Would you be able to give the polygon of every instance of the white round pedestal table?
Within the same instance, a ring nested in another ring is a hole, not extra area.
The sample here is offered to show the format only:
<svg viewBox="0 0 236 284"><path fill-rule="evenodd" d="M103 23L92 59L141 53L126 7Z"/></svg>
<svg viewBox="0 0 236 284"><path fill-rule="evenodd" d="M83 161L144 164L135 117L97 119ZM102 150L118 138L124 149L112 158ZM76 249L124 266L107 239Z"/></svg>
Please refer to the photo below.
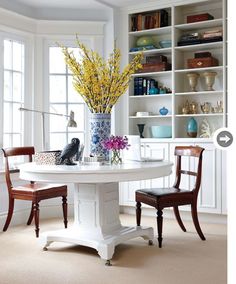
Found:
<svg viewBox="0 0 236 284"><path fill-rule="evenodd" d="M152 241L154 236L153 228L140 226L122 226L119 217L119 182L151 179L166 176L171 174L173 162L162 161L158 162L127 162L117 165L82 165L78 164L74 166L58 165L37 165L34 163L28 163L20 166L20 178L26 180L30 180L43 182L74 183L74 222L72 226L66 229L47 232L40 234L40 242L45 249L53 242L66 242L91 247L97 250L100 257L109 263L114 253L115 246L127 240L137 237L142 237L146 240Z"/></svg>

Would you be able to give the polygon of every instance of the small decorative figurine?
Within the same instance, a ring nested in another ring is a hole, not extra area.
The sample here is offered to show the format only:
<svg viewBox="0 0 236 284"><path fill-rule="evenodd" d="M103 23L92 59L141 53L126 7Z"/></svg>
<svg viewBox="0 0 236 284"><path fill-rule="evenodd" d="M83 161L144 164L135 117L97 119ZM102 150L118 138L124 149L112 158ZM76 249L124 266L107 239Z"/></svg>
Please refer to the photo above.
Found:
<svg viewBox="0 0 236 284"><path fill-rule="evenodd" d="M187 127L187 135L192 138L198 137L197 136L197 132L198 128L197 121L192 117L188 120Z"/></svg>
<svg viewBox="0 0 236 284"><path fill-rule="evenodd" d="M192 114L197 114L198 108L198 103L197 103L193 101L193 103L192 101L189 105L189 113Z"/></svg>
<svg viewBox="0 0 236 284"><path fill-rule="evenodd" d="M73 162L72 159L78 152L78 151L80 144L80 140L77 138L73 138L70 143L65 146L60 156L60 164L64 164L64 160L66 165L75 165L77 164Z"/></svg>
<svg viewBox="0 0 236 284"><path fill-rule="evenodd" d="M200 133L199 137L204 138L210 138L212 136L212 132L213 132L207 119L203 119L203 120L200 125Z"/></svg>
<svg viewBox="0 0 236 284"><path fill-rule="evenodd" d="M205 102L205 103L200 105L201 109L203 113L207 114L211 112L211 103L209 102Z"/></svg>
<svg viewBox="0 0 236 284"><path fill-rule="evenodd" d="M161 115L167 115L168 111L168 109L164 107L160 109L159 112Z"/></svg>
<svg viewBox="0 0 236 284"><path fill-rule="evenodd" d="M188 100L187 99L182 108L182 114L189 114L190 108Z"/></svg>

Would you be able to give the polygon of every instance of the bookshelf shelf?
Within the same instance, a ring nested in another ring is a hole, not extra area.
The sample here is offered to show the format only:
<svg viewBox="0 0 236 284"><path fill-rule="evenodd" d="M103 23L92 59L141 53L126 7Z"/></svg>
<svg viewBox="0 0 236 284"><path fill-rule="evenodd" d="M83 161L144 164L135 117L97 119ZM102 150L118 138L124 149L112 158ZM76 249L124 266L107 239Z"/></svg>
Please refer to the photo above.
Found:
<svg viewBox="0 0 236 284"><path fill-rule="evenodd" d="M169 26L165 27L158 28L148 29L137 31L133 31L129 32L129 36L139 36L148 35L152 35L156 36L157 35L170 34L171 32L171 27Z"/></svg>
<svg viewBox="0 0 236 284"><path fill-rule="evenodd" d="M142 51L144 55L159 54L171 54L172 48L158 48L160 49L144 50ZM136 51L134 52L129 52L129 55L135 55L141 51Z"/></svg>

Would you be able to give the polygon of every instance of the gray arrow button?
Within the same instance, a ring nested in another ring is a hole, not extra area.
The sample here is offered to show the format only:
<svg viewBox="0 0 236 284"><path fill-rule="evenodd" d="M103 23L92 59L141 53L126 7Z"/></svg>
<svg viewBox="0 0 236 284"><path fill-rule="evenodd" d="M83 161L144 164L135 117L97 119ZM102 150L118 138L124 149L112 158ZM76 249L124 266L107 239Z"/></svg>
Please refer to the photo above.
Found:
<svg viewBox="0 0 236 284"><path fill-rule="evenodd" d="M218 144L222 147L228 147L232 144L233 140L233 135L228 131L223 131L219 132L216 138Z"/></svg>

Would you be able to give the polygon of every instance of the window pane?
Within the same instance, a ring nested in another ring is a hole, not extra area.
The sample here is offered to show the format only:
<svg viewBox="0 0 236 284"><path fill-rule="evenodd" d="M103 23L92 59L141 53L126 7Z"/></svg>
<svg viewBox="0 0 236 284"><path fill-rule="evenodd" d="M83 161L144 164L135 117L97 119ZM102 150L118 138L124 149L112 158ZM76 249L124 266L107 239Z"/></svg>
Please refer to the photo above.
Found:
<svg viewBox="0 0 236 284"><path fill-rule="evenodd" d="M11 146L16 147L22 145L21 140L21 134L13 134L13 139L12 143L13 145Z"/></svg>
<svg viewBox="0 0 236 284"><path fill-rule="evenodd" d="M50 115L50 131L53 132L66 132L67 118L64 116ZM62 114L66 114L66 107L63 103L63 105L52 104L54 105L50 105L50 112L55 113Z"/></svg>
<svg viewBox="0 0 236 284"><path fill-rule="evenodd" d="M5 101L4 106L4 120L3 118L4 126L4 133L7 132L8 132L8 133L12 131L11 126L11 118L12 110L11 105L10 103L6 103Z"/></svg>
<svg viewBox="0 0 236 284"><path fill-rule="evenodd" d="M11 146L11 138L10 134L4 134L3 139L3 147L6 148Z"/></svg>
<svg viewBox="0 0 236 284"><path fill-rule="evenodd" d="M50 149L55 150L62 150L67 144L66 137L66 133L51 133L50 136Z"/></svg>
<svg viewBox="0 0 236 284"><path fill-rule="evenodd" d="M22 74L14 72L13 75L13 100L16 101L21 102L22 98Z"/></svg>
<svg viewBox="0 0 236 284"><path fill-rule="evenodd" d="M81 96L75 89L73 86L72 80L73 82L73 78L72 76L68 76L68 102L84 102L84 101Z"/></svg>
<svg viewBox="0 0 236 284"><path fill-rule="evenodd" d="M20 134L21 130L21 111L20 113L19 109L21 106L21 104L19 103L13 103L13 130L12 132L19 132Z"/></svg>
<svg viewBox="0 0 236 284"><path fill-rule="evenodd" d="M12 73L8 71L4 71L4 99L7 100L12 100L12 88L11 90L12 84Z"/></svg>
<svg viewBox="0 0 236 284"><path fill-rule="evenodd" d="M22 71L23 67L23 59L24 61L23 54L23 45L17 42L13 42L13 70L20 71Z"/></svg>
<svg viewBox="0 0 236 284"><path fill-rule="evenodd" d="M66 71L66 65L64 60L64 56L62 52L60 47L50 47L49 52L49 72L52 73L65 73Z"/></svg>
<svg viewBox="0 0 236 284"><path fill-rule="evenodd" d="M50 102L66 102L66 77L64 76L52 76L54 75L50 76Z"/></svg>
<svg viewBox="0 0 236 284"><path fill-rule="evenodd" d="M84 109L84 105L74 104L69 104L68 106L69 110L73 110L75 115L75 120L77 123L77 127L75 128L70 128L69 131L71 132L84 131L84 118L85 114Z"/></svg>
<svg viewBox="0 0 236 284"><path fill-rule="evenodd" d="M4 40L4 68L7 69L12 69L12 42L8 40Z"/></svg>

